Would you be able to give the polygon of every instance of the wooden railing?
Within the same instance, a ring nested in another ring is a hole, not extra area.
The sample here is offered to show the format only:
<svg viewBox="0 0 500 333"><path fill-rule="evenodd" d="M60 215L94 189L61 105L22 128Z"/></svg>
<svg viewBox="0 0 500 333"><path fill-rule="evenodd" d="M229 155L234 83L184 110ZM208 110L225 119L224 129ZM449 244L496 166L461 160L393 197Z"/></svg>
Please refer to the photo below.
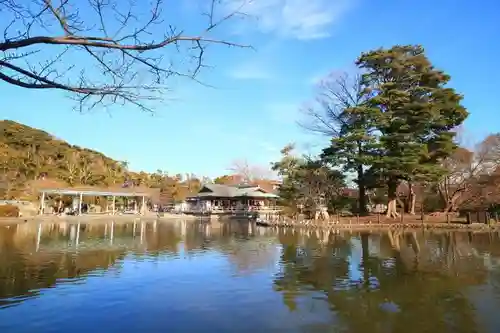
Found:
<svg viewBox="0 0 500 333"><path fill-rule="evenodd" d="M182 210L182 212L189 213L211 213L215 214L220 213L225 213L227 214L232 213L257 212L261 212L276 213L282 210L282 207L276 206L271 207L261 206L252 206L250 207L243 207L239 208L233 207L211 207L210 209L194 208L190 208Z"/></svg>

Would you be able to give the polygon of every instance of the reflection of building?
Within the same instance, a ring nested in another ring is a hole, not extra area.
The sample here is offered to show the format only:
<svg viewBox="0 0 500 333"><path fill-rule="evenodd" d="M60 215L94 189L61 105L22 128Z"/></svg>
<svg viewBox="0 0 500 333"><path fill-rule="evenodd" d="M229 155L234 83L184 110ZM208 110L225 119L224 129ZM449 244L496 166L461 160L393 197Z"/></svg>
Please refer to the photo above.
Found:
<svg viewBox="0 0 500 333"><path fill-rule="evenodd" d="M190 203L187 209L188 212L197 213L201 213L205 212L215 214L224 214L236 212L250 211L254 212L274 212L278 210L276 204L278 196L265 190L258 186L250 185L234 185L206 184L200 190L196 196L189 198L187 202Z"/></svg>
<svg viewBox="0 0 500 333"><path fill-rule="evenodd" d="M58 284L81 279L97 270L107 270L125 257L126 251L124 247L110 247L103 252L102 248L69 246L67 238L61 234L65 232L57 226L46 223L38 224L27 223L8 228L1 228L0 233L0 286L0 307L13 305L39 295L41 289L53 287ZM39 243L43 235L43 242L51 242L39 250ZM71 225L67 225L68 233L71 233ZM42 228L45 234L40 235Z"/></svg>

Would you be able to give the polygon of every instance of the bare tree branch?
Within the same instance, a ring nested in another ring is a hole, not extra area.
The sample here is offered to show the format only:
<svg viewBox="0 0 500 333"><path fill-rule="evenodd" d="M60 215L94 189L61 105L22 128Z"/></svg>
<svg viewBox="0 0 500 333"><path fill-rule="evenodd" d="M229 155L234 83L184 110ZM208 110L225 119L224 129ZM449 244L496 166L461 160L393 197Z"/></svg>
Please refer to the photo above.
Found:
<svg viewBox="0 0 500 333"><path fill-rule="evenodd" d="M241 160L234 160L228 170L241 177L243 181L249 183L253 182L257 180L268 179L270 178L270 171L262 167L250 165L246 159Z"/></svg>
<svg viewBox="0 0 500 333"><path fill-rule="evenodd" d="M308 106L301 110L304 116L303 120L298 125L310 132L322 135L330 138L334 138L340 136L340 130L342 125L347 125L348 118L345 117L344 110L360 105L363 101L364 96L360 75L351 76L346 73L340 74L333 72L319 83L317 88L318 92L318 96L312 106Z"/></svg>
<svg viewBox="0 0 500 333"><path fill-rule="evenodd" d="M485 179L490 179L500 168L500 134L492 134L487 137L475 147L474 151L470 151L464 148L458 148L453 155L443 161L444 165L447 169L448 173L437 185L437 189L444 202L446 203L445 211L452 211L464 205L469 205L482 200L491 194L486 195L484 191L487 188L491 189L491 186L487 186Z"/></svg>
<svg viewBox="0 0 500 333"><path fill-rule="evenodd" d="M100 105L119 103L132 103L143 110L152 111L143 101L160 99L174 77L187 78L199 82L196 77L205 66L204 61L207 45L222 45L232 47L249 47L216 36L212 33L221 25L237 16L243 15L242 11L249 0L242 2L240 6L229 11L222 0L206 0L202 16L207 18L206 25L195 34L188 34L165 21L174 19L171 8L162 0L153 0L148 4L134 0L0 0L4 37L0 41L0 80L15 86L31 89L54 89L66 91L77 100L79 110L88 109Z"/></svg>

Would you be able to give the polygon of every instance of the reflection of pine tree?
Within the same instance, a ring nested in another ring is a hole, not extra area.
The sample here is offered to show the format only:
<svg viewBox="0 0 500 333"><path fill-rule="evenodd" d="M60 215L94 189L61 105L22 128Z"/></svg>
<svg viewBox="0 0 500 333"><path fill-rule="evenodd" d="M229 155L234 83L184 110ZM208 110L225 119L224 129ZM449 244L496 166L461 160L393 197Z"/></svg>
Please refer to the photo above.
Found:
<svg viewBox="0 0 500 333"><path fill-rule="evenodd" d="M298 233L294 233L290 238L284 235L281 238L283 249L281 257L282 270L279 276L275 277L275 290L283 293L284 302L291 311L297 310L297 298L302 294L306 293L312 289L325 292L329 291L335 280L343 280L347 279L349 268L349 264L347 259L350 253L350 245L344 239L337 237L330 241L326 244L322 244L320 240L313 236L305 238L303 245L299 245L300 242Z"/></svg>
<svg viewBox="0 0 500 333"><path fill-rule="evenodd" d="M282 268L281 274L275 278L275 289L283 294L284 303L292 311L298 308L298 297L302 294L323 293L329 304L339 321L336 326L349 333L382 332L479 332L472 307L463 290L472 284L483 283L485 278L482 259L460 258L454 261L448 260L450 248L458 246L457 242L437 241L445 236L434 236L431 242L424 238L409 234L392 235L398 238L399 251L392 248L390 239L386 234L380 237L380 249L374 253L369 251L370 234L362 234L359 238L361 244L359 269L362 273L361 281L351 281L349 277L351 245L349 239L335 238L322 247L312 235L301 247L298 240L283 237ZM391 248L389 258L379 257L379 252L385 248Z"/></svg>

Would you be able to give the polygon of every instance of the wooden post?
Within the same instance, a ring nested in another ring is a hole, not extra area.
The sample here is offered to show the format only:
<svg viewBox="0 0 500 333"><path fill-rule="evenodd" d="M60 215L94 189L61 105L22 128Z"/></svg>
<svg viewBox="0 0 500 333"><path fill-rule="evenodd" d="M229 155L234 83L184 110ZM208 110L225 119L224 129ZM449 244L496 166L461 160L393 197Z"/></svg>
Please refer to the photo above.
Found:
<svg viewBox="0 0 500 333"><path fill-rule="evenodd" d="M112 196L112 215L115 215L115 206L116 208L115 204L116 198L115 196Z"/></svg>
<svg viewBox="0 0 500 333"><path fill-rule="evenodd" d="M400 222L403 223L404 223L404 216L405 210L403 206L401 209Z"/></svg>
<svg viewBox="0 0 500 333"><path fill-rule="evenodd" d="M359 214L357 214L356 218L357 216L357 224L361 223L360 222L359 218Z"/></svg>
<svg viewBox="0 0 500 333"><path fill-rule="evenodd" d="M381 222L381 215L379 211L377 214L377 221L379 225Z"/></svg>
<svg viewBox="0 0 500 333"><path fill-rule="evenodd" d="M467 224L471 224L472 223L471 218L471 213L469 212L467 212L466 218Z"/></svg>
<svg viewBox="0 0 500 333"><path fill-rule="evenodd" d="M146 214L145 199L144 195L143 197L142 195L142 208L141 206L142 214L144 215Z"/></svg>
<svg viewBox="0 0 500 333"><path fill-rule="evenodd" d="M450 221L450 217L448 211L446 214L446 221L449 225Z"/></svg>

